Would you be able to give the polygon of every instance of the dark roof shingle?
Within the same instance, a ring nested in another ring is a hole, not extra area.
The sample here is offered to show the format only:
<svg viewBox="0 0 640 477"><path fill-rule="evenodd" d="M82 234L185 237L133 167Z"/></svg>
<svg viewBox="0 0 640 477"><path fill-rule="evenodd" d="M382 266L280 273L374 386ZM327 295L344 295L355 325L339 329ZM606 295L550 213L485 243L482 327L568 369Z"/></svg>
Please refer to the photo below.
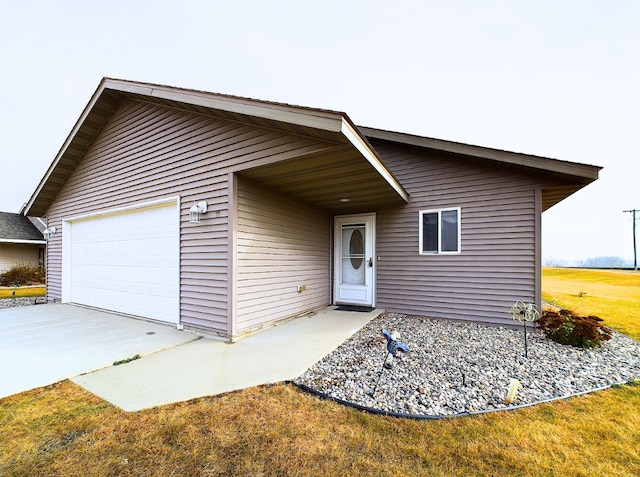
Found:
<svg viewBox="0 0 640 477"><path fill-rule="evenodd" d="M44 240L43 235L27 217L21 214L14 213L0 212L0 240L7 241L32 241L40 241Z"/></svg>

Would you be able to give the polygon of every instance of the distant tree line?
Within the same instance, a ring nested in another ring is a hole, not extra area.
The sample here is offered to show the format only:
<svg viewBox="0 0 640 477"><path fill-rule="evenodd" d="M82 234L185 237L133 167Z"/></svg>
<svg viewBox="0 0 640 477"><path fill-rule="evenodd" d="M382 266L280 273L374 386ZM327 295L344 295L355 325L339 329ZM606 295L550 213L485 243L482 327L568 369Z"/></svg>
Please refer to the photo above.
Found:
<svg viewBox="0 0 640 477"><path fill-rule="evenodd" d="M554 267L565 267L588 268L599 268L614 269L633 268L633 260L620 257L610 256L602 256L600 257L594 257L581 260L566 260L553 258L545 259L544 264L545 266Z"/></svg>

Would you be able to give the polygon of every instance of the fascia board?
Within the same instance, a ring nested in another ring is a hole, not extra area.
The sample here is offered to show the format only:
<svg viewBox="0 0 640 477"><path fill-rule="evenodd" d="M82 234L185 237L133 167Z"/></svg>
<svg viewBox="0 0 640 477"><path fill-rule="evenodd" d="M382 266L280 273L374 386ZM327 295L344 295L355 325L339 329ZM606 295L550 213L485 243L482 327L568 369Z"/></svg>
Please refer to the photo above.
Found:
<svg viewBox="0 0 640 477"><path fill-rule="evenodd" d="M289 108L264 105L259 103L251 104L245 100L212 96L195 92L175 91L162 88L153 88L150 96L172 101L180 102L203 107L256 117L334 132L340 132L340 115L324 115L304 110L297 110L293 105Z"/></svg>
<svg viewBox="0 0 640 477"><path fill-rule="evenodd" d="M29 216L36 199L42 191L51 176L58 166L65 153L85 121L109 83L109 80L103 80L95 92L72 129L62 146L29 200L25 208L24 215Z"/></svg>
<svg viewBox="0 0 640 477"><path fill-rule="evenodd" d="M349 122L343 118L342 123L342 133L349 141L400 196L407 204L409 201L409 195L396 179L392 175L369 146L364 139Z"/></svg>
<svg viewBox="0 0 640 477"><path fill-rule="evenodd" d="M449 141L369 128L361 127L363 134L370 137L425 148L499 162L506 164L521 166L562 174L573 176L588 180L590 182L597 179L601 167L520 153L488 148Z"/></svg>
<svg viewBox="0 0 640 477"><path fill-rule="evenodd" d="M129 93L148 96L152 96L154 88L152 86L141 83L127 82L129 81L110 79L105 79L103 82L103 89L109 89L114 90L125 93Z"/></svg>
<svg viewBox="0 0 640 477"><path fill-rule="evenodd" d="M337 112L260 101L247 98L235 97L194 90L187 90L160 85L130 82L125 80L106 78L103 87L125 93L129 93L172 101L245 115L252 116L335 132L340 132L342 114Z"/></svg>
<svg viewBox="0 0 640 477"><path fill-rule="evenodd" d="M46 240L26 240L16 239L18 240L10 239L0 239L0 243L22 244L37 244L42 245L46 244Z"/></svg>

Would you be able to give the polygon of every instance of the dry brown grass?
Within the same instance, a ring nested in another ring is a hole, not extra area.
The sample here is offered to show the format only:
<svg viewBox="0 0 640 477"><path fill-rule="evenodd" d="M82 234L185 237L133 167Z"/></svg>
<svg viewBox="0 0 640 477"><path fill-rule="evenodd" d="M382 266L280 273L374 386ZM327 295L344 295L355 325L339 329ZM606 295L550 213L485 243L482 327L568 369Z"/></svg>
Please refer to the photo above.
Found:
<svg viewBox="0 0 640 477"><path fill-rule="evenodd" d="M640 474L640 386L626 386L568 400L518 410L464 418L430 421L403 420L371 415L311 396L290 385L253 388L221 396L161 407L136 413L124 413L68 381L57 385L20 394L0 401L0 476L64 475L71 476L259 475L266 476L368 475L499 476L527 475L534 476L634 476Z"/></svg>
<svg viewBox="0 0 640 477"><path fill-rule="evenodd" d="M44 284L46 280L46 273L44 267L25 263L16 263L9 269L0 274L0 285L5 286L13 286L16 282L20 285L37 285Z"/></svg>
<svg viewBox="0 0 640 477"><path fill-rule="evenodd" d="M583 396L513 411L506 411L470 417L432 421L414 421L371 415L311 396L290 385L260 387L220 396L160 407L136 413L125 413L67 381L50 387L38 389L0 400L0 476L212 476L290 476L348 475L377 476L602 476L619 477L640 475L640 384L632 384ZM616 325L616 314L598 313L610 325ZM545 290L554 292L545 281Z"/></svg>

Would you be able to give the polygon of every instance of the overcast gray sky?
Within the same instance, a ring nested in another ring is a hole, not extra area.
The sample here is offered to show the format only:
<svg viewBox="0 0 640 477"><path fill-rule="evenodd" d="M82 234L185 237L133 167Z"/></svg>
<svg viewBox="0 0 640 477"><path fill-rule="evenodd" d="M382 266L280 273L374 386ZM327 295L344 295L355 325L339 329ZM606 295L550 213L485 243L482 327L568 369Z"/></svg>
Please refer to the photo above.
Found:
<svg viewBox="0 0 640 477"><path fill-rule="evenodd" d="M0 159L4 167L0 177L0 211L17 211L29 198L104 75L347 112L356 124L602 166L601 179L543 214L543 255L548 258L579 259L602 255L633 257L631 216L621 211L640 207L640 2L633 0L560 0L334 1L152 0L66 1L0 0Z"/></svg>

